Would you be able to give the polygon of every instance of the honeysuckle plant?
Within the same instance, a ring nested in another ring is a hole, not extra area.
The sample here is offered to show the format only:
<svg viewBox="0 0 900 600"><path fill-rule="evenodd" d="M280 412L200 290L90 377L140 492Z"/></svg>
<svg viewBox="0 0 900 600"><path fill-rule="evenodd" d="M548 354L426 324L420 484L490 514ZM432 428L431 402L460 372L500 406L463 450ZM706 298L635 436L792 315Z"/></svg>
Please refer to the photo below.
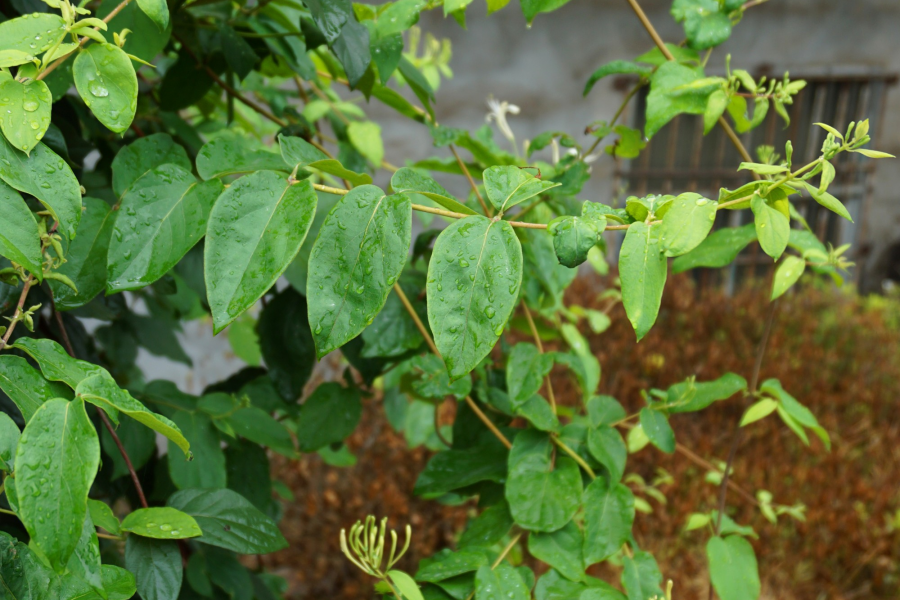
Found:
<svg viewBox="0 0 900 600"><path fill-rule="evenodd" d="M788 291L807 269L840 281L847 249L823 246L791 204L802 193L847 220L852 215L830 191L837 155L890 156L870 148L868 120L837 128L824 123L821 154L807 165L794 165L791 145L755 148L755 161L735 134L759 125L771 105L781 116L805 83L788 78L757 79L730 64L723 78L704 73L710 54L755 4L724 0L674 0L671 15L685 26L685 42L665 45L634 0L629 1L657 46L638 57L601 66L587 81L585 93L608 74L633 74L636 83L617 112L577 133L547 131L519 147L506 116L519 108L491 99L489 122L474 131L439 125L434 110L438 82L452 76L450 42L429 37L420 56L419 13L436 9L464 24L469 0L401 0L374 5L338 0L133 0L46 0L36 13L34 3L8 3L0 31L0 304L6 324L0 332L0 465L4 503L0 520L0 596L22 600L223 598L268 600L285 594L285 580L244 566L239 555L274 553L288 545L277 525L290 490L272 477L268 458L313 453L338 467L356 460L346 441L360 423L364 401L377 403L409 443L434 450L412 493L439 502L472 501L478 511L454 544L401 571L397 535L371 516L340 535L346 558L377 581L373 592L399 599L670 599L681 574L665 573L631 533L635 518L650 519L674 479L663 471L650 482L629 470L627 457L649 445L699 463L718 492L716 509L692 513L685 529L706 536L711 586L722 600L756 600L761 592L751 528L728 515L728 490L757 506L764 519L805 518L802 503L747 491L731 476L738 435L726 461L702 458L678 442L669 418L726 401L745 402L740 428L775 414L807 445L812 432L827 449L831 440L814 415L777 380L760 378L772 312L753 361L743 371L644 391L641 410L629 415L617 399L600 394L601 368L584 334L608 329L611 308L621 302L639 340L654 327L668 272L724 267L753 242L773 259L772 300ZM636 158L655 134L679 114L703 115L706 130L722 126L739 151L750 182L709 199L693 192L628 198L613 206L581 195L597 157ZM147 381L137 361L138 349L191 365L176 333L192 319L225 336L247 368L192 395L166 380ZM433 157L405 157L402 168L387 161L380 125L367 117L366 103L380 103L415 122L434 143ZM619 285L602 293L603 311L565 302L564 294L582 264L606 274L613 235L624 235L618 257ZM345 376L307 389L316 362L336 352ZM619 122L630 100L648 85L644 131ZM549 374L559 364L577 382L578 397L557 398ZM529 27L538 14L564 8L560 0L520 0ZM736 228L714 226L721 210L749 211L752 222ZM588 575L593 564L615 564L618 582ZM454 424L441 425L436 411L442 403L456 403ZM525 553L549 567L539 579L521 561ZM431 174L458 175L452 192ZM510 153L492 138L494 125L513 147ZM504 0L488 0L489 13L511 9ZM390 172L389 185L373 185L381 170ZM425 227L413 240L413 218Z"/></svg>

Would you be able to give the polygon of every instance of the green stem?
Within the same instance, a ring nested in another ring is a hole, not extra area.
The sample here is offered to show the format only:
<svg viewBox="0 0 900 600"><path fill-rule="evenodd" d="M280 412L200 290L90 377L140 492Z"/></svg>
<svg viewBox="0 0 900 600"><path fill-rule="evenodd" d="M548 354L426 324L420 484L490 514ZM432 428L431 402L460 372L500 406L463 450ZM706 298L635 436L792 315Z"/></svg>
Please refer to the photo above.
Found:
<svg viewBox="0 0 900 600"><path fill-rule="evenodd" d="M18 515L14 512L13 511L0 508L0 513L18 517Z"/></svg>
<svg viewBox="0 0 900 600"><path fill-rule="evenodd" d="M622 102L609 125L611 128L617 122L622 113L638 90L646 84L643 80L638 82L628 93ZM582 158L591 154L606 136L602 136L597 138L590 148L582 154Z"/></svg>
<svg viewBox="0 0 900 600"><path fill-rule="evenodd" d="M592 479L596 479L596 474L588 464L572 449L554 435L550 437L556 445L564 452L572 458Z"/></svg>

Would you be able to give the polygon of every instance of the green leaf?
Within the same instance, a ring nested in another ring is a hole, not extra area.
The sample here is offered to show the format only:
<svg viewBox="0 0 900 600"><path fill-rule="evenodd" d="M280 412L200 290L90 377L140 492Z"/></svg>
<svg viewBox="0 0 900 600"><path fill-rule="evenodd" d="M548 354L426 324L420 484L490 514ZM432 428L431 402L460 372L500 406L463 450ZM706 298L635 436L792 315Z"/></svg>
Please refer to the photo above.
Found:
<svg viewBox="0 0 900 600"><path fill-rule="evenodd" d="M353 432L361 416L362 406L359 392L354 389L341 387L337 382L321 383L304 403L297 418L296 431L300 449L305 452L311 452L333 443L341 442Z"/></svg>
<svg viewBox="0 0 900 600"><path fill-rule="evenodd" d="M13 471L14 460L20 436L20 432L19 428L11 418L5 413L0 413L0 468L9 473Z"/></svg>
<svg viewBox="0 0 900 600"><path fill-rule="evenodd" d="M74 390L81 381L93 375L107 373L102 367L70 357L66 351L59 344L47 338L19 338L12 347L20 350L26 353L38 363L44 376L52 381L62 381Z"/></svg>
<svg viewBox="0 0 900 600"><path fill-rule="evenodd" d="M584 576L585 566L583 556L583 550L584 540L582 532L574 522L570 521L563 528L551 533L533 533L528 536L528 551L532 556L554 568L561 574L572 581L580 581Z"/></svg>
<svg viewBox="0 0 900 600"><path fill-rule="evenodd" d="M509 457L509 473L506 485L505 495L515 522L526 530L551 532L561 528L570 521L581 504L582 486L580 471L576 463L570 458L557 456L554 467L552 459L553 445L548 434L528 429L516 435Z"/></svg>
<svg viewBox="0 0 900 600"><path fill-rule="evenodd" d="M692 251L675 259L672 265L673 273L679 273L691 269L699 267L719 268L730 264L746 246L757 239L754 223L735 228L723 228L712 233Z"/></svg>
<svg viewBox="0 0 900 600"><path fill-rule="evenodd" d="M826 191L821 191L816 187L802 180L801 183L806 189L816 202L842 217L852 222L854 222L849 212L843 204L835 197Z"/></svg>
<svg viewBox="0 0 900 600"><path fill-rule="evenodd" d="M409 370L410 386L415 396L423 400L443 401L446 397L452 395L459 401L469 395L472 387L472 382L470 378L463 378L450 383L447 371L440 358L432 354L414 356L409 362Z"/></svg>
<svg viewBox="0 0 900 600"><path fill-rule="evenodd" d="M391 181L391 188L398 193L415 193L420 194L432 200L447 210L468 215L477 215L475 211L457 200L431 177L411 168L403 167L393 174Z"/></svg>
<svg viewBox="0 0 900 600"><path fill-rule="evenodd" d="M413 578L404 572L396 570L389 570L387 575L400 592L405 599L410 600L424 600L422 593L418 586L415 582Z"/></svg>
<svg viewBox="0 0 900 600"><path fill-rule="evenodd" d="M4 595L11 600L41 600L53 598L53 594L57 591L55 583L56 578L52 571L41 561L28 545L15 539L9 534L5 532L0 532L0 578L3 584Z"/></svg>
<svg viewBox="0 0 900 600"><path fill-rule="evenodd" d="M673 430L669 424L667 415L658 410L649 407L645 407L639 413L641 426L645 434L654 446L667 453L672 453L675 449L675 438Z"/></svg>
<svg viewBox="0 0 900 600"><path fill-rule="evenodd" d="M597 477L585 490L583 501L585 507L584 544L584 559L587 566L603 561L620 550L621 546L631 538L631 530L634 519L634 498L629 488L620 483L612 486L602 477Z"/></svg>
<svg viewBox="0 0 900 600"><path fill-rule="evenodd" d="M210 490L196 489L178 491L170 497L167 504L194 517L203 532L202 538L198 541L244 554L261 554L273 552L287 547L287 542L281 534L275 522L255 508L252 504L234 491L226 489Z"/></svg>
<svg viewBox="0 0 900 600"><path fill-rule="evenodd" d="M461 450L453 449L436 453L429 461L425 469L420 473L414 488L414 495L436 497L451 491L483 481L501 482L506 477L509 452L496 440L492 439L477 446Z"/></svg>
<svg viewBox="0 0 900 600"><path fill-rule="evenodd" d="M722 600L755 600L759 598L761 588L758 571L757 561L752 547L749 542L736 534L725 538L715 536L708 541L706 549L712 583L716 591Z"/></svg>
<svg viewBox="0 0 900 600"><path fill-rule="evenodd" d="M199 487L206 488L224 488L227 480L225 458L216 430L208 416L198 412L192 413L177 410L172 416L173 420L182 431L185 439L189 441L192 452L192 460L185 460L174 452L174 444L170 441L169 446L172 451L167 461L170 476L173 483L180 489Z"/></svg>
<svg viewBox="0 0 900 600"><path fill-rule="evenodd" d="M285 175L271 171L259 171L235 181L217 200L209 217L205 247L205 280L216 334L257 301L279 278L301 247L315 214L317 196L308 179L293 184Z"/></svg>
<svg viewBox="0 0 900 600"><path fill-rule="evenodd" d="M652 554L644 551L637 551L631 556L623 556L623 569L621 581L628 595L628 600L648 600L652 598L662 598L663 594L660 588L662 581L662 575L655 559Z"/></svg>
<svg viewBox="0 0 900 600"><path fill-rule="evenodd" d="M693 250L707 237L715 220L718 203L707 199L695 193L687 192L677 196L663 218L660 234L661 249L670 257L681 256Z"/></svg>
<svg viewBox="0 0 900 600"><path fill-rule="evenodd" d="M593 72L586 84L583 93L585 97L599 80L610 75L618 74L631 75L646 76L651 74L654 69L634 62L622 60L614 60L602 66Z"/></svg>
<svg viewBox="0 0 900 600"><path fill-rule="evenodd" d="M101 561L98 537L91 517L89 512L84 519L79 540L67 563L67 571L85 582L101 596L107 596L103 585L101 571Z"/></svg>
<svg viewBox="0 0 900 600"><path fill-rule="evenodd" d="M133 597L136 592L136 582L135 577L132 573L125 569L114 565L101 565L101 573L102 585L108 596L108 600L128 600Z"/></svg>
<svg viewBox="0 0 900 600"><path fill-rule="evenodd" d="M780 211L772 206L754 192L751 202L751 208L754 215L754 222L757 236L761 247L767 254L776 260L781 256L787 246L790 232L790 223L788 218Z"/></svg>
<svg viewBox="0 0 900 600"><path fill-rule="evenodd" d="M516 166L494 166L485 170L483 174L485 191L491 203L501 214L518 204L550 189L562 185L558 183L542 181L527 171Z"/></svg>
<svg viewBox="0 0 900 600"><path fill-rule="evenodd" d="M79 182L65 161L42 143L36 145L30 155L25 155L14 148L0 135L0 179L17 190L36 197L59 223L59 231L66 237L73 239L81 215L82 201Z"/></svg>
<svg viewBox="0 0 900 600"><path fill-rule="evenodd" d="M703 71L679 64L673 60L660 65L651 77L651 90L647 97L645 135L649 139L666 124L679 114L692 114L701 115L705 113L709 94L713 91L708 88L694 89L679 89L701 78Z"/></svg>
<svg viewBox="0 0 900 600"><path fill-rule="evenodd" d="M23 358L9 354L2 354L0 358L0 388L16 405L22 414L23 420L27 423L42 404L48 400L61 397L66 395L65 387L59 384L48 381Z"/></svg>
<svg viewBox="0 0 900 600"><path fill-rule="evenodd" d="M522 279L522 248L512 228L506 221L495 221L479 216L471 216L453 223L437 237L428 271L427 295L429 323L452 380L458 379L472 370L492 349L503 330L516 304Z"/></svg>
<svg viewBox="0 0 900 600"><path fill-rule="evenodd" d="M698 411L707 407L714 402L728 399L735 394L741 391L746 391L747 383L744 378L733 373L726 373L714 381L698 383L691 379L673 385L667 390L666 409L668 413L673 414Z"/></svg>
<svg viewBox="0 0 900 600"><path fill-rule="evenodd" d="M627 414L625 410L622 406L615 398L606 395L592 396L587 403L587 411L591 426L596 427L603 425L611 425L625 418Z"/></svg>
<svg viewBox="0 0 900 600"><path fill-rule="evenodd" d="M292 168L299 166L300 167L318 171L346 180L353 186L360 186L373 183L371 176L365 173L358 173L345 168L338 160L330 158L320 150L308 142L298 137L280 135L279 142L282 156L285 163Z"/></svg>
<svg viewBox="0 0 900 600"><path fill-rule="evenodd" d="M262 358L258 335L256 331L256 320L250 316L245 314L243 317L239 318L230 325L228 329L228 340L233 352L247 364L253 366L260 366Z"/></svg>
<svg viewBox="0 0 900 600"><path fill-rule="evenodd" d="M160 539L186 539L201 536L202 533L199 526L193 517L171 507L140 508L128 514L121 523L121 530L129 532L145 537Z"/></svg>
<svg viewBox="0 0 900 600"><path fill-rule="evenodd" d="M38 12L7 20L0 24L0 45L5 50L17 50L36 57L50 48L66 36L66 22L60 15Z"/></svg>
<svg viewBox="0 0 900 600"><path fill-rule="evenodd" d="M250 440L268 447L274 451L288 457L297 457L297 453L294 447L290 432L279 422L260 408L254 407L247 407L237 411L227 419L236 433Z"/></svg>
<svg viewBox="0 0 900 600"><path fill-rule="evenodd" d="M740 426L743 427L766 417L776 410L778 406L778 402L770 398L763 398L749 407L744 414L740 422Z"/></svg>
<svg viewBox="0 0 900 600"><path fill-rule="evenodd" d="M510 351L506 367L507 389L510 401L514 410L518 408L538 392L543 384L543 380L550 371L553 365L553 356L549 354L543 354L538 351L537 347L529 343L518 343Z"/></svg>
<svg viewBox="0 0 900 600"><path fill-rule="evenodd" d="M14 147L29 154L45 134L50 123L52 95L45 81L33 80L23 83L13 78L5 78L0 85L1 105L5 108L5 114L0 115L0 129Z"/></svg>
<svg viewBox="0 0 900 600"><path fill-rule="evenodd" d="M122 198L135 182L154 168L166 164L177 165L188 171L192 170L192 164L183 146L175 143L171 136L165 133L156 133L137 139L120 150L112 161L112 188L117 198Z"/></svg>
<svg viewBox="0 0 900 600"><path fill-rule="evenodd" d="M712 92L709 96L704 114L704 134L709 133L717 123L719 118L722 116L725 110L729 105L729 98L727 94L724 90L719 89Z"/></svg>
<svg viewBox="0 0 900 600"><path fill-rule="evenodd" d="M18 513L32 539L55 570L62 572L80 537L87 510L87 495L99 467L100 455L99 439L80 399L73 400L53 399L43 404L36 412L23 431L15 458L16 485L19 497Z"/></svg>
<svg viewBox="0 0 900 600"><path fill-rule="evenodd" d="M462 549L473 546L490 547L502 540L508 533L513 523L506 500L501 501L487 508L470 523L460 538L458 547Z"/></svg>
<svg viewBox="0 0 900 600"><path fill-rule="evenodd" d="M555 432L559 431L560 427L559 420L548 402L542 396L535 394L514 410L516 414L523 417L527 420L537 429L542 431Z"/></svg>
<svg viewBox="0 0 900 600"><path fill-rule="evenodd" d="M875 159L892 158L896 158L896 156L885 152L873 150L865 149L857 149L851 151L862 154L867 157Z"/></svg>
<svg viewBox="0 0 900 600"><path fill-rule="evenodd" d="M107 43L90 44L86 49L79 51L73 66L73 74L78 93L100 122L113 132L121 133L128 129L134 119L136 108L138 87L136 74L131 60L123 50L115 45ZM154 0L164 4L164 0Z"/></svg>
<svg viewBox="0 0 900 600"><path fill-rule="evenodd" d="M43 273L40 236L36 219L21 196L12 188L0 181L0 211L4 216L3 221L0 225L0 255L23 266L40 281L43 279Z"/></svg>
<svg viewBox="0 0 900 600"><path fill-rule="evenodd" d="M558 328L564 339L572 350L579 364L577 365L569 358L574 355L566 353L556 353L556 362L564 364L575 372L581 386L583 398L587 399L594 394L601 378L601 369L599 361L593 354L587 340L580 332L576 326L570 323L564 323Z"/></svg>
<svg viewBox="0 0 900 600"><path fill-rule="evenodd" d="M530 591L518 571L508 563L504 562L492 569L490 565L482 565L475 574L475 592L479 600L530 600Z"/></svg>
<svg viewBox="0 0 900 600"><path fill-rule="evenodd" d="M563 216L555 219L548 224L548 232L552 235L555 252L559 263L570 268L574 268L586 261L588 253L599 241L601 231L594 219L587 219L571 216ZM601 223L605 229L605 218Z"/></svg>
<svg viewBox="0 0 900 600"><path fill-rule="evenodd" d="M205 234L207 222L212 207L225 187L218 179L199 183L191 173L179 166L168 164L152 169L135 182L122 199L109 244L107 292L141 289L167 274Z"/></svg>
<svg viewBox="0 0 900 600"><path fill-rule="evenodd" d="M623 304L627 315L635 330L638 341L652 328L657 316L667 275L667 259L660 246L659 239L660 228L651 226L643 222L637 222L630 225L621 248L619 260Z"/></svg>
<svg viewBox="0 0 900 600"><path fill-rule="evenodd" d="M125 566L134 575L137 591L143 600L177 600L181 588L183 575L182 559L178 544L173 540L159 540L132 535L127 538L125 550Z"/></svg>
<svg viewBox="0 0 900 600"><path fill-rule="evenodd" d="M816 418L812 412L798 401L794 397L784 390L779 381L775 379L768 379L761 384L760 390L771 395L778 399L780 403L780 407L795 420L799 424L812 430L823 442L828 450L831 447L829 435L819 424Z"/></svg>
<svg viewBox="0 0 900 600"><path fill-rule="evenodd" d="M198 173L202 179L207 180L234 174L251 173L257 171L282 171L291 172L281 155L265 148L257 141L234 134L228 134L214 139L203 146L197 156L196 163Z"/></svg>
<svg viewBox="0 0 900 600"><path fill-rule="evenodd" d="M331 211L322 226L311 251L307 284L309 323L313 333L317 354L320 358L354 338L368 326L383 307L391 287L398 279L406 261L411 239L411 202L404 194L386 195L379 187L367 185L355 188L343 197Z"/></svg>
<svg viewBox="0 0 900 600"><path fill-rule="evenodd" d="M569 0L520 0L521 8L528 24L530 26L537 14L551 12L567 4Z"/></svg>
<svg viewBox="0 0 900 600"><path fill-rule="evenodd" d="M774 276L771 300L774 300L782 295L799 280L805 270L806 262L803 258L791 255L784 258L776 271Z"/></svg>
<svg viewBox="0 0 900 600"><path fill-rule="evenodd" d="M786 166L765 164L748 162L742 162L737 170L748 170L763 175L775 175L787 172L788 168Z"/></svg>
<svg viewBox="0 0 900 600"><path fill-rule="evenodd" d="M169 12L166 0L137 0L137 3L140 8L158 27L160 31L165 31L169 24Z"/></svg>
<svg viewBox="0 0 900 600"><path fill-rule="evenodd" d="M276 295L262 311L257 325L263 357L269 370L269 376L282 398L291 401L297 400L301 395L315 364L315 349L307 318L307 303L305 298L292 288L286 288Z"/></svg>
<svg viewBox="0 0 900 600"><path fill-rule="evenodd" d="M380 168L384 155L384 149L381 134L381 129L379 125L372 121L353 121L347 127L347 134L354 147L377 168Z"/></svg>
<svg viewBox="0 0 900 600"><path fill-rule="evenodd" d="M104 502L92 499L88 499L88 510L93 524L104 529L113 535L118 535L120 528L120 524L118 519L113 513L109 505Z"/></svg>
<svg viewBox="0 0 900 600"><path fill-rule="evenodd" d="M55 271L69 278L76 286L77 292L61 282L52 279L49 283L58 310L71 310L85 305L105 289L107 278L107 261L108 249L117 213L104 201L96 198L84 197L84 211L78 225L76 238L70 242L65 262Z"/></svg>
<svg viewBox="0 0 900 600"><path fill-rule="evenodd" d="M616 429L607 425L601 425L589 430L587 442L590 453L597 461L608 470L610 483L616 483L620 481L624 473L627 457L627 449L621 436Z"/></svg>
<svg viewBox="0 0 900 600"><path fill-rule="evenodd" d="M361 356L365 358L387 358L400 356L418 348L424 343L422 336L397 294L389 294L384 306L370 325L361 334L364 344ZM397 282L412 304L422 321L428 320L424 302L417 298L424 285L424 275L403 274ZM441 371L446 371L441 362Z"/></svg>
<svg viewBox="0 0 900 600"><path fill-rule="evenodd" d="M453 552L446 549L421 562L419 569L414 578L421 582L441 582L457 576L475 571L489 563L487 554L481 549L475 548Z"/></svg>

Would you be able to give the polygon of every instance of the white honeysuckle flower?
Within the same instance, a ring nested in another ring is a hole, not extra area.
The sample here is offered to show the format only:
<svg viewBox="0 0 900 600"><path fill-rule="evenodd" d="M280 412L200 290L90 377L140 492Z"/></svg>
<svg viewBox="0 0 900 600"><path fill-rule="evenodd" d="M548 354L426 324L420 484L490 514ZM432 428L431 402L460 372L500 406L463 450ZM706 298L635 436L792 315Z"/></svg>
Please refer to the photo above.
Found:
<svg viewBox="0 0 900 600"><path fill-rule="evenodd" d="M554 166L559 162L560 158L560 147L558 142L556 138L551 139L552 163Z"/></svg>
<svg viewBox="0 0 900 600"><path fill-rule="evenodd" d="M490 111L486 116L486 123L495 122L503 135L509 140L515 150L517 151L515 137L506 119L507 114L517 115L521 112L519 107L506 101L497 101L491 94L487 101Z"/></svg>

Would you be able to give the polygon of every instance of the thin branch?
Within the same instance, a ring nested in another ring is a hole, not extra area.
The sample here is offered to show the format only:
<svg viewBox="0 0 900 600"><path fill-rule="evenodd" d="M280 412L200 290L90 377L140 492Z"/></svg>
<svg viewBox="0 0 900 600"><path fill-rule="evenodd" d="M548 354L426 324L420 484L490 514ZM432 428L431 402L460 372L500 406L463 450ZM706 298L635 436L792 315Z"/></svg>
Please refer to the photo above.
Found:
<svg viewBox="0 0 900 600"><path fill-rule="evenodd" d="M24 286L19 298L16 308L9 326L2 339L0 339L0 351L8 346L8 342L18 322L18 317L21 316L26 299L34 280L33 276L29 274L25 281Z"/></svg>
<svg viewBox="0 0 900 600"><path fill-rule="evenodd" d="M493 212L486 203L479 190L477 185L464 162L459 155L454 145L450 143L449 148L469 183L479 202L486 216L493 217Z"/></svg>
<svg viewBox="0 0 900 600"><path fill-rule="evenodd" d="M496 569L502 562L519 541L523 534L524 533L520 532L512 538L512 539L503 550L491 566L491 570ZM475 589L467 596L466 600L472 600L475 594Z"/></svg>
<svg viewBox="0 0 900 600"><path fill-rule="evenodd" d="M612 128L626 108L630 101L640 88L647 84L642 80L637 83L626 95L623 101L619 107L612 120L609 124L609 127ZM582 154L582 157L589 156L606 136L602 136L597 138L590 148Z"/></svg>
<svg viewBox="0 0 900 600"><path fill-rule="evenodd" d="M551 435L551 439L559 448L573 459L592 479L596 479L596 474L581 456L579 455L555 435Z"/></svg>
<svg viewBox="0 0 900 600"><path fill-rule="evenodd" d="M527 305L527 303L523 300L522 304L525 316L534 339L537 348L540 354L544 353L542 342L534 321L530 310ZM549 374L545 377L551 408L555 415L557 411L555 396L550 377Z"/></svg>

